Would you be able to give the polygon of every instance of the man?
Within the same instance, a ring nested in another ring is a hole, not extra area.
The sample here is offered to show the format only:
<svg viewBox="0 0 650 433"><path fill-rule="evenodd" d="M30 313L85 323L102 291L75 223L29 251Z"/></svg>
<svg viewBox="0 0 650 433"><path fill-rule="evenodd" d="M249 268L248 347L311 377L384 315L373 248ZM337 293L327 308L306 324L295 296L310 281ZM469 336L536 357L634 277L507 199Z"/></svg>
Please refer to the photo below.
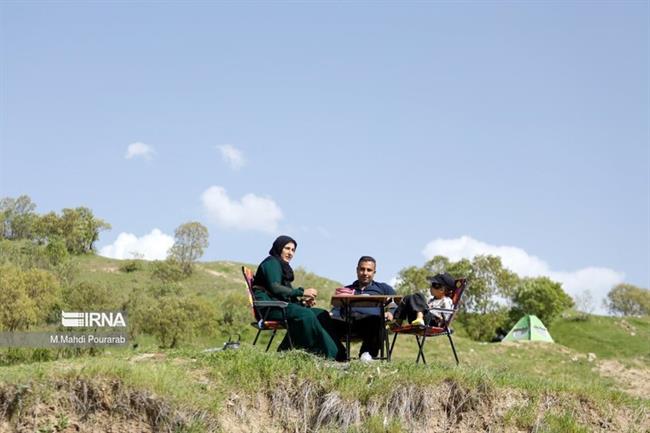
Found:
<svg viewBox="0 0 650 433"><path fill-rule="evenodd" d="M362 338L362 344L359 353L360 359L367 360L378 357L382 342L381 315L385 313L379 308L375 307L353 307L352 312L352 332ZM362 256L359 260L356 270L357 276L357 281L345 287L354 290L354 295L396 295L395 291L389 284L374 281L374 277L376 273L376 262L374 258L369 256ZM391 313L386 313L387 317L392 318Z"/></svg>

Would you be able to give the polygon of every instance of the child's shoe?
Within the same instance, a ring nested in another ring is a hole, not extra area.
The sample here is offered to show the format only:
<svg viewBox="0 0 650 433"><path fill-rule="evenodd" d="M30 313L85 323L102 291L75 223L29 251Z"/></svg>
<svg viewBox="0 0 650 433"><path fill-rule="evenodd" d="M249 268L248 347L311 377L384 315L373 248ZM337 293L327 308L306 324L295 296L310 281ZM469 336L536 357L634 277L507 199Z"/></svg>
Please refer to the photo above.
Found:
<svg viewBox="0 0 650 433"><path fill-rule="evenodd" d="M411 325L418 326L423 326L425 325L424 320L423 318L417 318L411 322Z"/></svg>

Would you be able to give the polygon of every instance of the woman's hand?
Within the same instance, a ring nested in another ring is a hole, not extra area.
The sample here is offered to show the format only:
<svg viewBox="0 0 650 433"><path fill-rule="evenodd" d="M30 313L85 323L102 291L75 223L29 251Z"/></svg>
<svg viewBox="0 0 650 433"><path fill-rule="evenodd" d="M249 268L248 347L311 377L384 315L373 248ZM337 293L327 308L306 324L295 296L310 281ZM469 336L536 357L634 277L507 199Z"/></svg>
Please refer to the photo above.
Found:
<svg viewBox="0 0 650 433"><path fill-rule="evenodd" d="M303 295L303 300L305 305L309 307L310 307L314 306L316 301L315 300L317 296L317 290L313 288L309 288L304 290Z"/></svg>

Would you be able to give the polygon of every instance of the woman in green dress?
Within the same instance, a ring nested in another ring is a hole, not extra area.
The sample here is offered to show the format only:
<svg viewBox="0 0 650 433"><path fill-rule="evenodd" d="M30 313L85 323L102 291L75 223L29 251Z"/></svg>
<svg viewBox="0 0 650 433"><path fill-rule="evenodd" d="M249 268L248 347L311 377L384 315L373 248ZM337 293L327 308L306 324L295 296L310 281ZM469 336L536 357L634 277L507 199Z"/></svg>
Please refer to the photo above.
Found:
<svg viewBox="0 0 650 433"><path fill-rule="evenodd" d="M345 360L346 356L345 349L336 333L332 320L328 312L319 308L308 308L300 303L299 298L303 298L307 305L313 305L317 294L316 289L293 288L291 284L294 278L293 270L289 264L294 255L297 244L295 240L288 236L279 236L274 242L268 257L258 266L253 283L254 287L255 299L261 301L278 300L290 303L286 310L291 340L294 346L315 354L321 355L330 359ZM282 319L280 310L275 309L269 312L268 319L273 320L278 320ZM286 350L290 347L288 338L286 335L277 350Z"/></svg>

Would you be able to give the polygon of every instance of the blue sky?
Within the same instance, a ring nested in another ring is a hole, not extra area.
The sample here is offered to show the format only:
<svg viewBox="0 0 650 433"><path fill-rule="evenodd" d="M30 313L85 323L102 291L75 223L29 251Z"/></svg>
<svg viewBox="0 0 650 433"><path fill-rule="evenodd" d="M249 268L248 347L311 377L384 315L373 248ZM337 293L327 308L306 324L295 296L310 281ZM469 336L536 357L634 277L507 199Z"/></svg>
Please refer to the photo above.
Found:
<svg viewBox="0 0 650 433"><path fill-rule="evenodd" d="M420 265L434 253L457 258L492 252L521 275L551 275L574 295L590 289L597 300L619 281L650 287L649 3L641 2L312 2L163 2L5 2L1 3L0 195L29 194L42 212L84 205L113 225L97 244L104 254L120 257L138 249L151 258L163 253L176 226L197 219L210 229L210 246L203 259L260 262L277 234L290 234L300 243L293 264L343 282L352 282L357 258L367 253L378 258L378 280L389 281L405 266Z"/></svg>

